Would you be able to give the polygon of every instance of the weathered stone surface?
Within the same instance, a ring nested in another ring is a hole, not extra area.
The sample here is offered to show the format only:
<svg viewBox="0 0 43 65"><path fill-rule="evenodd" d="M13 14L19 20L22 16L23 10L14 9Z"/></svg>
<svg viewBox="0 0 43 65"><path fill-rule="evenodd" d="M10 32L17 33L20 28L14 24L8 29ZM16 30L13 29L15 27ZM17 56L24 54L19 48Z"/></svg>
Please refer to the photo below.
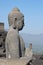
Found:
<svg viewBox="0 0 43 65"><path fill-rule="evenodd" d="M1 38L0 39L1 40L0 43L2 43L2 41L4 42L6 43L2 44L3 46L4 44L3 48L6 49L6 58L8 59L0 59L0 65L13 65L11 64L16 65L30 65L27 63L30 63L30 61L32 58L32 46L28 47L30 48L25 48L25 45L23 40L21 36L19 35L19 31L23 29L24 23L24 15L22 14L18 8L13 9L10 13L9 12L8 19L10 28L9 29L8 34L7 32L6 42L5 42L5 38L3 39L2 39L3 37L1 36L4 36L0 34ZM3 28L3 24L2 23L0 27L2 28L0 30L3 30L4 26ZM3 51L0 52L1 54ZM4 51L5 51L5 50L4 49Z"/></svg>
<svg viewBox="0 0 43 65"><path fill-rule="evenodd" d="M6 57L9 58L18 58L23 56L24 54L24 46L25 48L24 43L22 39L23 38L20 38L19 34L19 30L23 30L22 29L24 25L24 16L23 15L18 8L15 8L15 10L14 8L8 16L8 19L10 27L8 33L7 34L6 41L5 45L6 43Z"/></svg>
<svg viewBox="0 0 43 65"><path fill-rule="evenodd" d="M4 31L4 23L0 23L0 31Z"/></svg>
<svg viewBox="0 0 43 65"><path fill-rule="evenodd" d="M32 58L33 54L32 49L31 50L28 48L26 48L25 52L25 56Z"/></svg>
<svg viewBox="0 0 43 65"><path fill-rule="evenodd" d="M13 23L15 26L18 27L18 30L21 30L23 25L24 26L24 15L20 11L18 8L15 8L10 12L8 16L9 26L11 26ZM15 21L17 22L16 25L15 25ZM22 21L22 22L21 21ZM19 23L19 24L18 24ZM19 27L18 26L19 26Z"/></svg>
<svg viewBox="0 0 43 65"><path fill-rule="evenodd" d="M27 63L29 63L30 60L32 59L32 54L31 54L32 50L29 51L29 50L27 50L27 47L25 51L25 45L23 40L22 37L19 35L19 31L23 29L23 26L24 26L24 15L20 11L18 8L13 9L8 16L9 26L10 26L9 31L8 30L7 37L6 37L6 43L5 43L5 47L6 47L6 58L10 58L10 60L13 59L13 61L15 65L27 65ZM8 64L10 65L12 61L8 61ZM30 49L31 49L31 46L30 46ZM14 61L14 60L16 60ZM26 54L25 53L26 53ZM18 59L18 60L17 60ZM16 62L15 62L16 61ZM13 64L13 63L12 63Z"/></svg>
<svg viewBox="0 0 43 65"><path fill-rule="evenodd" d="M26 56L32 59L33 54L32 49L32 44L30 44L28 49L27 47L25 51L25 56Z"/></svg>
<svg viewBox="0 0 43 65"><path fill-rule="evenodd" d="M9 58L9 53L11 57L12 58L19 58L19 39L18 30L12 28L12 26L11 26L7 34L6 41L6 57Z"/></svg>
<svg viewBox="0 0 43 65"><path fill-rule="evenodd" d="M25 59L21 58L23 59L0 59L0 65L13 65L11 64L16 65L28 65L26 64L30 65L28 63L30 60L30 58L25 58L27 59L23 58Z"/></svg>
<svg viewBox="0 0 43 65"><path fill-rule="evenodd" d="M20 44L21 48L21 56L24 57L25 55L25 44L23 39L19 34L20 40L20 42L21 46Z"/></svg>
<svg viewBox="0 0 43 65"><path fill-rule="evenodd" d="M4 23L0 23L0 57L3 56L5 56L5 40L7 33L4 29Z"/></svg>

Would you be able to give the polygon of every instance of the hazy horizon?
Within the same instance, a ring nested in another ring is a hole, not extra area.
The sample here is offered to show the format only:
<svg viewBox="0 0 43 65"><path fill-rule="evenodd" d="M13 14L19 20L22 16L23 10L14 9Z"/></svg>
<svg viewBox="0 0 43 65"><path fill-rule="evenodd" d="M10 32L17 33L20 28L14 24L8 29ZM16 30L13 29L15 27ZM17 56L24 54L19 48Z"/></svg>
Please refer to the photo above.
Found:
<svg viewBox="0 0 43 65"><path fill-rule="evenodd" d="M22 36L25 43L25 46L28 47L29 47L29 44L32 43L33 50L36 54L37 53L43 54L43 34L36 34L38 35L32 34L22 34L24 33L20 34Z"/></svg>

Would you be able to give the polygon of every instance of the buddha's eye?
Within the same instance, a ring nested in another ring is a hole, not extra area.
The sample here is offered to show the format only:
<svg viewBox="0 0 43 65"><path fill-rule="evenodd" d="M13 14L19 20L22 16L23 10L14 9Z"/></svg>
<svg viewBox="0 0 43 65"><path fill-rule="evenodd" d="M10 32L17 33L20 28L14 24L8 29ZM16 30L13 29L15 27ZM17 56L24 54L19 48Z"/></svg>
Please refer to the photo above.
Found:
<svg viewBox="0 0 43 65"><path fill-rule="evenodd" d="M17 21L17 18L15 18L15 21Z"/></svg>

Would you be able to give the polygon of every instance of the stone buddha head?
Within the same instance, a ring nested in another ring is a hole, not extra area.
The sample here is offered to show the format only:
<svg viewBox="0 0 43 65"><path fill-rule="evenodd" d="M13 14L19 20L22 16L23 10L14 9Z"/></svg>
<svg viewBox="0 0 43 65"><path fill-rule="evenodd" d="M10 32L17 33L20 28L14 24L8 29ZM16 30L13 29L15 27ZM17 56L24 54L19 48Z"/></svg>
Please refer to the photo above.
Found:
<svg viewBox="0 0 43 65"><path fill-rule="evenodd" d="M12 24L13 28L17 28L18 30L22 30L24 26L24 16L20 11L18 8L14 8L9 14L8 16L9 26L11 26Z"/></svg>

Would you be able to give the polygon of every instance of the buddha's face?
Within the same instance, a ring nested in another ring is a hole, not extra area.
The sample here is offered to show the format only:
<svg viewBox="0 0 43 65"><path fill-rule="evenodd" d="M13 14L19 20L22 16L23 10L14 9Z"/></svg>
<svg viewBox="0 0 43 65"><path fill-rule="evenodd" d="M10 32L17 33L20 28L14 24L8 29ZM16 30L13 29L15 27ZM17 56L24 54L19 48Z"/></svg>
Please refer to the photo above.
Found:
<svg viewBox="0 0 43 65"><path fill-rule="evenodd" d="M18 8L16 8L14 9L10 12L8 16L9 26L14 25L12 26L18 29L18 30L22 30L22 29L24 25L24 16L20 11Z"/></svg>

